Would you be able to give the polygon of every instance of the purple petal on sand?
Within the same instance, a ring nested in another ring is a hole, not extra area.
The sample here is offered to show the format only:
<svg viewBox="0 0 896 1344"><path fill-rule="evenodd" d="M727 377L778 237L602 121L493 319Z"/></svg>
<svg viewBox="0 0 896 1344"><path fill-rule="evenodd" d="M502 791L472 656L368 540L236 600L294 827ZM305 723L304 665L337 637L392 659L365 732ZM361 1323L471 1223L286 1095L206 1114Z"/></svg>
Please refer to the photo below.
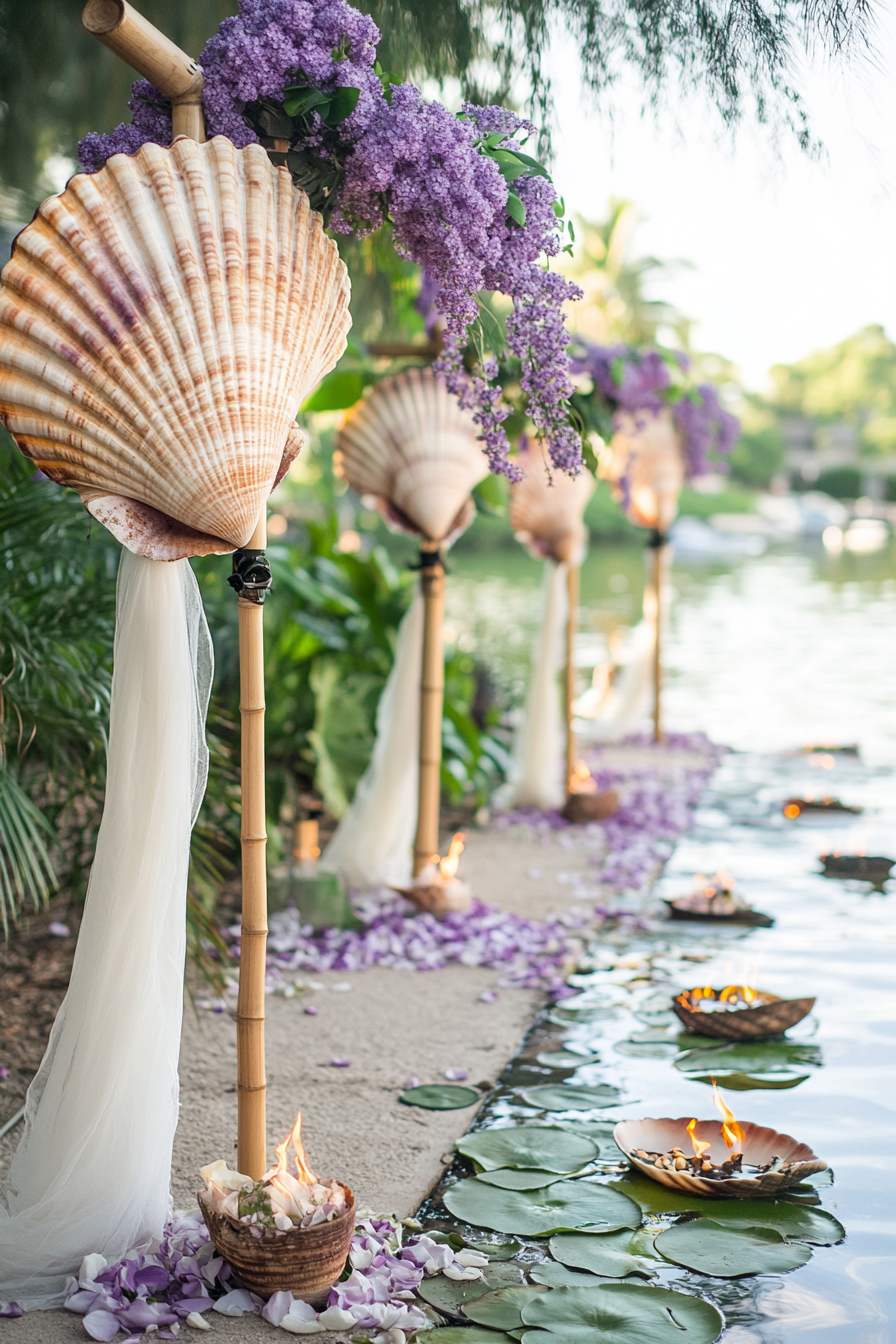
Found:
<svg viewBox="0 0 896 1344"><path fill-rule="evenodd" d="M236 1289L226 1294L214 1302L214 1310L229 1316L240 1316L251 1313L258 1313L262 1300L245 1289Z"/></svg>
<svg viewBox="0 0 896 1344"><path fill-rule="evenodd" d="M110 1312L101 1310L88 1313L83 1320L84 1327L91 1339L108 1344L119 1332L120 1325L117 1317Z"/></svg>
<svg viewBox="0 0 896 1344"><path fill-rule="evenodd" d="M450 1068L444 1071L444 1076L448 1081L455 1082L461 1082L467 1079L469 1075L466 1069Z"/></svg>
<svg viewBox="0 0 896 1344"><path fill-rule="evenodd" d="M330 1061L330 1066L338 1068L343 1068L350 1067L351 1062L347 1059L339 1057L333 1057Z"/></svg>
<svg viewBox="0 0 896 1344"><path fill-rule="evenodd" d="M9 1319L21 1317L24 1313L22 1308L16 1301L4 1302L0 1301L0 1318Z"/></svg>

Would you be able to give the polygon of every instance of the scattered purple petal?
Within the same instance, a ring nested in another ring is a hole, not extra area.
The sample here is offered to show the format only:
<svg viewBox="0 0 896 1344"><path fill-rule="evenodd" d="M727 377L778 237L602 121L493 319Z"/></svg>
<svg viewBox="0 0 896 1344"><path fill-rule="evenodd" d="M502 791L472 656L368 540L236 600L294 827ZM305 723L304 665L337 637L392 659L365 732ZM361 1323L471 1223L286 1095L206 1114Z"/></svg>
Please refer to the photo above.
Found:
<svg viewBox="0 0 896 1344"><path fill-rule="evenodd" d="M415 1088L420 1086L420 1079L417 1077L412 1075L406 1079L404 1086L406 1089Z"/></svg>
<svg viewBox="0 0 896 1344"><path fill-rule="evenodd" d="M7 1066L0 1066L0 1081L8 1077L10 1071Z"/></svg>
<svg viewBox="0 0 896 1344"><path fill-rule="evenodd" d="M345 1068L350 1067L350 1060L339 1057L334 1057L330 1059L330 1066L337 1068Z"/></svg>
<svg viewBox="0 0 896 1344"><path fill-rule="evenodd" d="M444 1076L446 1080L453 1082L464 1082L469 1076L468 1070L454 1068L450 1068L444 1071Z"/></svg>
<svg viewBox="0 0 896 1344"><path fill-rule="evenodd" d="M315 1016L319 1014L319 1010L314 1004L310 1004L305 1006L304 1011L305 1014L311 1016Z"/></svg>
<svg viewBox="0 0 896 1344"><path fill-rule="evenodd" d="M491 1003L497 1001L500 996L497 990L488 989L478 995L478 1002Z"/></svg>
<svg viewBox="0 0 896 1344"><path fill-rule="evenodd" d="M50 935L58 937L70 937L70 928L64 923L55 921L48 924L48 931Z"/></svg>

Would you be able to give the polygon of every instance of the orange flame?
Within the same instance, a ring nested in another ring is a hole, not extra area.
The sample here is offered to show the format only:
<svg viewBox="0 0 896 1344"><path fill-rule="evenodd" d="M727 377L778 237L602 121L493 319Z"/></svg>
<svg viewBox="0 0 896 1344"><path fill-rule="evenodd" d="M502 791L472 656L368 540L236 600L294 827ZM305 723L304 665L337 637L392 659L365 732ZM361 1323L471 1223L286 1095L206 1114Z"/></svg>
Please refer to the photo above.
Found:
<svg viewBox="0 0 896 1344"><path fill-rule="evenodd" d="M569 777L567 790L571 793L591 793L596 792L597 786L586 763L580 759L576 764Z"/></svg>
<svg viewBox="0 0 896 1344"><path fill-rule="evenodd" d="M718 997L720 1002L728 1002L735 1001L739 999L747 1003L751 1003L757 998L757 991L748 986L740 985L728 985L720 992Z"/></svg>
<svg viewBox="0 0 896 1344"><path fill-rule="evenodd" d="M712 1143L702 1141L697 1138L694 1131L698 1122L695 1117L688 1123L687 1130L692 1143L695 1157L699 1159L710 1149Z"/></svg>
<svg viewBox="0 0 896 1344"><path fill-rule="evenodd" d="M788 803L783 810L783 815L789 819L794 819L800 816L801 812L801 808L795 803Z"/></svg>
<svg viewBox="0 0 896 1344"><path fill-rule="evenodd" d="M454 878L458 870L461 855L464 849L464 835L461 831L452 836L448 854L438 865L441 876L446 879Z"/></svg>
<svg viewBox="0 0 896 1344"><path fill-rule="evenodd" d="M299 1182L306 1185L313 1185L318 1180L307 1164L307 1157L301 1140L302 1114L299 1110L293 1128L281 1145L276 1146L277 1164L268 1171L264 1177L264 1181L276 1185L279 1178L289 1174L288 1150L292 1145L294 1157L295 1175Z"/></svg>
<svg viewBox="0 0 896 1344"><path fill-rule="evenodd" d="M713 1102L717 1110L722 1117L721 1133L726 1146L729 1150L736 1147L742 1149L744 1138L744 1132L734 1115L723 1099L713 1077Z"/></svg>

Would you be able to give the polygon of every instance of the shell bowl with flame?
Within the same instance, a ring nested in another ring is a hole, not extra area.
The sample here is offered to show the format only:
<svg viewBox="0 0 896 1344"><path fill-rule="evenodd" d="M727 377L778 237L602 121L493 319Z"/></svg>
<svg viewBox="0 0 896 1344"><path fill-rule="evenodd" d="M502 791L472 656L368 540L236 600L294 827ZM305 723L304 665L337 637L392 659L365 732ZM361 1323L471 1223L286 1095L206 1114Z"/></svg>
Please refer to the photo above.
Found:
<svg viewBox="0 0 896 1344"><path fill-rule="evenodd" d="M733 1175L725 1179L711 1179L694 1175L687 1171L658 1167L633 1155L636 1150L665 1153L678 1146L687 1152L691 1148L690 1118L649 1118L619 1122L614 1131L615 1141L634 1166L645 1175L664 1185L692 1195L743 1198L774 1195L800 1183L813 1174L826 1169L828 1164L816 1156L809 1146L786 1134L748 1122L741 1122L742 1142L737 1145L742 1150L744 1165L754 1167L763 1166L777 1160L788 1168L754 1174ZM698 1141L709 1145L706 1155L716 1162L724 1148L719 1119L697 1121L691 1132Z"/></svg>
<svg viewBox="0 0 896 1344"><path fill-rule="evenodd" d="M339 1182L345 1196L345 1209L331 1221L304 1228L297 1227L286 1231L252 1228L229 1215L217 1211L203 1192L198 1195L199 1205L211 1238L220 1254L249 1289L265 1296L284 1289L315 1307L325 1305L330 1289L342 1273L348 1256L355 1224L355 1200L351 1189Z"/></svg>
<svg viewBox="0 0 896 1344"><path fill-rule="evenodd" d="M733 1041L753 1041L766 1040L781 1035L808 1015L814 1006L815 998L786 1000L765 991L754 990L744 986L728 986L720 990L705 986L683 991L672 1000L672 1008L688 1032L701 1036ZM740 1006L724 1011L705 1011L706 1001L721 1004L733 997Z"/></svg>

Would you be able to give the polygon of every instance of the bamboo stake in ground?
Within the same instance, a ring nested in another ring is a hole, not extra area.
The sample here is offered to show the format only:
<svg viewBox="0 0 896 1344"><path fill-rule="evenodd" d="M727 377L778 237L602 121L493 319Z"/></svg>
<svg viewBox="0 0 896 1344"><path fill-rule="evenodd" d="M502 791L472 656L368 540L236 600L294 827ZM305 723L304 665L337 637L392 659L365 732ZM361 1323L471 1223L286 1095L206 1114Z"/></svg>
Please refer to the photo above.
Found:
<svg viewBox="0 0 896 1344"><path fill-rule="evenodd" d="M264 708L263 607L256 593L247 598L242 590L238 602L240 676L242 908L240 970L236 1023L237 1031L238 1170L258 1181L267 1169L266 1136L266 1082L264 1033L267 920ZM266 508L247 547L235 555L235 571L243 555L263 556L266 540Z"/></svg>
<svg viewBox="0 0 896 1344"><path fill-rule="evenodd" d="M653 582L655 594L655 634L653 663L654 691L653 735L655 743L663 741L661 709L662 673L662 594L665 540L657 538L652 542L653 556Z"/></svg>
<svg viewBox="0 0 896 1344"><path fill-rule="evenodd" d="M424 623L421 680L418 804L418 815L413 858L413 877L417 877L438 852L439 842L441 742L444 688L443 623L444 601L444 567L442 562L440 542L423 542L421 546L421 583L424 605Z"/></svg>
<svg viewBox="0 0 896 1344"><path fill-rule="evenodd" d="M575 696L575 640L577 613L579 603L580 569L579 565L569 564L567 572L567 609L566 632L565 689L564 701L566 724L566 767L565 782L567 793L575 771L577 760L577 748L575 734L573 728L573 704Z"/></svg>

